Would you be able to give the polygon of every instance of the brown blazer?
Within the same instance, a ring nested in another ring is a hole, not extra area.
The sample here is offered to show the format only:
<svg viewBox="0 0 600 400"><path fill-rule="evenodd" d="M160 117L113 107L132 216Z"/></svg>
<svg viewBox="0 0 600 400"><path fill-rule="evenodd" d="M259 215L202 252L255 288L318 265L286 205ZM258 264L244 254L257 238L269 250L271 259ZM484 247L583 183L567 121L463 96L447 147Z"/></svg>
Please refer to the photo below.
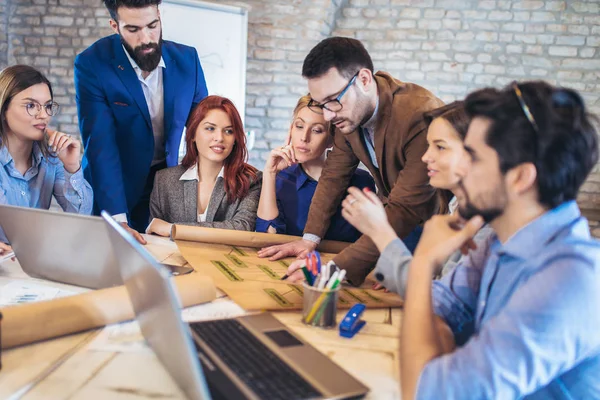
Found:
<svg viewBox="0 0 600 400"><path fill-rule="evenodd" d="M374 146L379 169L373 165L360 130L345 135L336 130L333 150L328 157L311 204L308 220L304 232L324 237L330 221L341 201L345 198L350 180L360 161L366 166L373 176L378 188L378 194L384 203L389 222L400 238L405 238L415 227L428 219L436 212L438 207L434 189L430 186L426 166L421 159L427 148L426 135L422 114L444 104L426 89L414 84L401 82L384 72L376 72L375 77L379 95L379 104L374 139ZM360 285L374 267L380 253L368 236L362 236L358 241L348 247L334 258L334 262L348 271L346 277L351 284Z"/></svg>

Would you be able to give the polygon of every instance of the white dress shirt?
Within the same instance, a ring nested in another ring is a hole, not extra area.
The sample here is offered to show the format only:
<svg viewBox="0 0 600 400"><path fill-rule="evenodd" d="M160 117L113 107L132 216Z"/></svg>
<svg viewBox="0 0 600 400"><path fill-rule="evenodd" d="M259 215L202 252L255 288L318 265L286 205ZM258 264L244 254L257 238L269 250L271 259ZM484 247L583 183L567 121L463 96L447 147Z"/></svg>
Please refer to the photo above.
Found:
<svg viewBox="0 0 600 400"><path fill-rule="evenodd" d="M192 167L191 167L180 177L179 181L190 180L195 180L199 183L198 166L196 162ZM206 213L210 206L210 198L209 202L203 214L197 214L197 222L206 222ZM224 167L222 167L217 177L217 179L224 176ZM212 198L212 195L209 197ZM198 197L198 201L200 200Z"/></svg>
<svg viewBox="0 0 600 400"><path fill-rule="evenodd" d="M125 49L125 53L138 77L141 84L144 95L149 112L152 126L155 146L152 165L155 165L165 160L164 127L164 99L163 76L163 70L166 66L162 57L157 67L144 79L142 75L143 71L141 69L131 57Z"/></svg>
<svg viewBox="0 0 600 400"><path fill-rule="evenodd" d="M142 70L132 58L123 46L124 51L140 82L148 108L151 120L155 145L152 166L165 161L164 126L164 98L163 75L163 68L167 68L162 57L157 68L152 71L145 79L142 76ZM116 221L127 223L127 213L121 213L113 216Z"/></svg>

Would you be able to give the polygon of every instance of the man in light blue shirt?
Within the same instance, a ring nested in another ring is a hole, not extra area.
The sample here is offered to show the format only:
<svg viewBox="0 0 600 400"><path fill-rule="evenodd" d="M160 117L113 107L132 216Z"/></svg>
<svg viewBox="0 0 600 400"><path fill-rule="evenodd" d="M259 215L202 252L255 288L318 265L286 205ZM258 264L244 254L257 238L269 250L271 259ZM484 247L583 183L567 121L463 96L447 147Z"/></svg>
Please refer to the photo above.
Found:
<svg viewBox="0 0 600 400"><path fill-rule="evenodd" d="M462 165L459 210L466 223L457 216L436 216L427 223L409 270L401 340L402 398L435 399L593 399L600 398L600 243L591 238L587 221L581 215L575 200L578 190L598 159L598 139L580 96L572 90L553 87L543 82L515 83L502 90L484 89L467 96L466 107L472 121L465 141L466 156ZM484 223L488 222L495 232L461 261L453 272L432 284L432 277L447 257L467 242Z"/></svg>

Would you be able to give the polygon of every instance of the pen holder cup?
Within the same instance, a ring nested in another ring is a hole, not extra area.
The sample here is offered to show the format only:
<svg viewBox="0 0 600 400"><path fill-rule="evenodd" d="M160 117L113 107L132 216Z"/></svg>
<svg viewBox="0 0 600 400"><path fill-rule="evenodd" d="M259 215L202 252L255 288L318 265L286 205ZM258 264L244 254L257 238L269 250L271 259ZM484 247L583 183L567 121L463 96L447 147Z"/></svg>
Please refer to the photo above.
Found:
<svg viewBox="0 0 600 400"><path fill-rule="evenodd" d="M304 290L303 301L303 316L302 320L305 324L325 328L332 328L337 325L336 321L337 307L340 285L335 289L321 289L311 286L304 282L303 285Z"/></svg>

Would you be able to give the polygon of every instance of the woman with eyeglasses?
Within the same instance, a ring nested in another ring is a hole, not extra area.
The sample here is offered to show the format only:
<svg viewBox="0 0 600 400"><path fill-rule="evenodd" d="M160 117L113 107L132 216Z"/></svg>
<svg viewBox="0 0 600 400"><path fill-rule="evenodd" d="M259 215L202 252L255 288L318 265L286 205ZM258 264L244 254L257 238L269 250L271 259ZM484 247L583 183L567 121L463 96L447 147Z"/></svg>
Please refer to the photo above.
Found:
<svg viewBox="0 0 600 400"><path fill-rule="evenodd" d="M333 145L330 122L325 121L323 114L309 109L310 96L306 95L300 98L295 108L286 145L272 150L264 168L262 190L257 215L256 231L301 236L308 217L309 207L325 164L327 149ZM341 207L331 220L325 239L352 242L356 241L361 234L341 216ZM374 180L367 171L356 169L350 185L375 191Z"/></svg>
<svg viewBox="0 0 600 400"><path fill-rule="evenodd" d="M15 65L4 69L0 73L0 204L46 209L50 207L53 196L64 211L83 214L91 214L93 199L92 189L83 176L80 161L81 146L80 142L66 134L48 128L52 116L57 114L60 106L54 101L51 84L43 74L34 68L24 65ZM6 242L3 232L0 231L0 242Z"/></svg>

